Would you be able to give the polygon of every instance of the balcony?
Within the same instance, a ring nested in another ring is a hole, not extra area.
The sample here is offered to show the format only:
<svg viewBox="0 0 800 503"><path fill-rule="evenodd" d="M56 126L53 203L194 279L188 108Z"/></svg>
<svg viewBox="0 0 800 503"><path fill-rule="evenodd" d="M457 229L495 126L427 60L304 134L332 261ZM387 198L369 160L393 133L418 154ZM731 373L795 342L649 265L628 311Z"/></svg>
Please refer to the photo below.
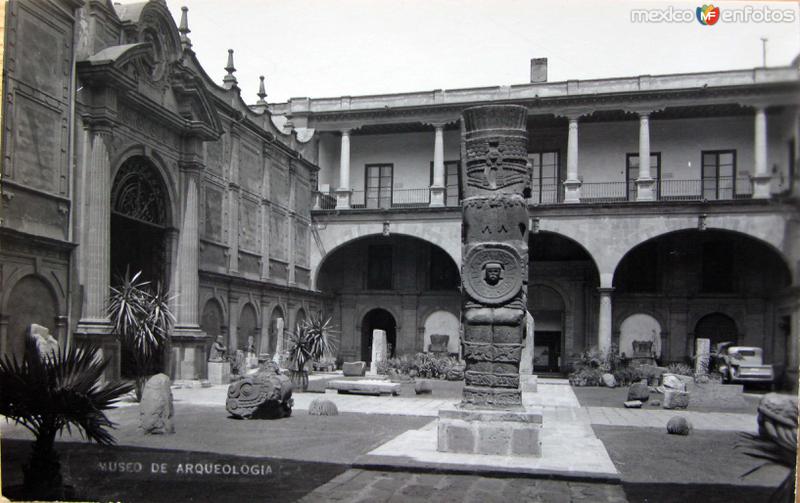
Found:
<svg viewBox="0 0 800 503"><path fill-rule="evenodd" d="M653 186L655 201L676 202L716 201L750 199L754 193L752 179L748 177L721 177L713 179L677 180L671 179L661 180ZM397 189L380 193L376 191L351 191L350 209L399 209L430 208L430 187L425 188ZM580 204L603 204L636 201L637 188L635 182L613 181L609 182L587 182L580 185ZM532 205L557 205L564 204L564 188L559 184L533 185L528 202ZM327 193L316 193L316 203L315 210L336 210L336 195ZM460 199L451 195L445 198L445 207L460 207Z"/></svg>

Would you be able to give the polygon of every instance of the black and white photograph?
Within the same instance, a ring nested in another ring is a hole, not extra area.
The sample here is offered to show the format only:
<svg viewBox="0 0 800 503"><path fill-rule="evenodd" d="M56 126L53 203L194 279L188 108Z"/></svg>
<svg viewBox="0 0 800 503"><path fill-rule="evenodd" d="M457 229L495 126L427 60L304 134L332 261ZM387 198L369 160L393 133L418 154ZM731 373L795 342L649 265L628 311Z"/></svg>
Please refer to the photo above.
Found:
<svg viewBox="0 0 800 503"><path fill-rule="evenodd" d="M149 502L789 503L796 501L800 346L800 3L792 1L537 0L0 0L0 164L0 501Z"/></svg>

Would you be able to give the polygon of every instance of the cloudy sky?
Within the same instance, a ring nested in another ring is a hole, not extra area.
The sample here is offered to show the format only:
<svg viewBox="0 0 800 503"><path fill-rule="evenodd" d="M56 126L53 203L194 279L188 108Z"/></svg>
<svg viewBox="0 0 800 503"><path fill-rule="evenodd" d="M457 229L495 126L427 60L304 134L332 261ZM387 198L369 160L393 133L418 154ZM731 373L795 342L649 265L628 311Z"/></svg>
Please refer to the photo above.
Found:
<svg viewBox="0 0 800 503"><path fill-rule="evenodd" d="M725 22L724 18L713 26L704 26L694 19L689 22L633 23L631 9L684 10L695 11L699 3L657 1L509 0L167 0L177 23L182 5L189 7L190 38L200 61L208 73L221 84L228 48L235 49L236 74L246 102L255 102L259 75L266 75L268 101L277 102L300 96L319 97L386 93L525 83L529 81L529 60L533 57L548 57L550 81L760 67L762 60L762 36L767 38L767 65L788 65L800 51L800 15L797 2L718 2L721 11L739 9L788 9L794 12L794 23Z"/></svg>

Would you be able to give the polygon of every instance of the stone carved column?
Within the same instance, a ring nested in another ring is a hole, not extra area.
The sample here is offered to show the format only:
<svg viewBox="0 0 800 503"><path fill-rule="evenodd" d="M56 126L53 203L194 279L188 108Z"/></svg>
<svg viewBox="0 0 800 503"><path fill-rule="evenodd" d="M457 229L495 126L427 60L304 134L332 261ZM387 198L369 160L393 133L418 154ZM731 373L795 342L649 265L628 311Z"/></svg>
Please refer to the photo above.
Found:
<svg viewBox="0 0 800 503"><path fill-rule="evenodd" d="M184 191L182 199L184 203L183 214L183 219L178 240L178 254L177 258L178 278L178 311L176 317L176 329L199 329L198 318L198 290L199 286L198 263L198 187L200 171L196 169L183 169L182 174L184 181Z"/></svg>
<svg viewBox="0 0 800 503"><path fill-rule="evenodd" d="M580 192L581 182L579 178L578 149L578 117L572 115L569 120L567 155L567 178L564 182L565 192L564 203L576 203L580 202Z"/></svg>
<svg viewBox="0 0 800 503"><path fill-rule="evenodd" d="M108 327L110 323L106 315L106 304L110 283L110 234L111 168L108 147L111 133L110 129L98 128L90 131L90 147L89 162L87 167L84 215L85 230L79 247L80 261L85 274L83 313L80 322L81 327L79 331L103 330L102 327Z"/></svg>
<svg viewBox="0 0 800 503"><path fill-rule="evenodd" d="M438 123L433 125L435 130L434 141L433 172L432 183L430 190L430 207L439 207L444 206L445 186L444 148L443 131L444 125Z"/></svg>
<svg viewBox="0 0 800 503"><path fill-rule="evenodd" d="M337 190L337 200L336 209L346 209L350 208L352 192L350 186L350 129L345 129L341 131L341 146L340 155L339 178L339 186Z"/></svg>
<svg viewBox="0 0 800 503"><path fill-rule="evenodd" d="M615 288L597 288L600 295L598 322L598 349L602 352L608 352L611 346L612 336L612 303L611 294Z"/></svg>
<svg viewBox="0 0 800 503"><path fill-rule="evenodd" d="M770 183L771 179L768 168L767 147L767 124L765 108L760 106L755 109L754 124L754 165L753 188L753 198L770 198ZM736 184L736 173L733 173L734 179L731 183Z"/></svg>
<svg viewBox="0 0 800 503"><path fill-rule="evenodd" d="M521 194L530 178L527 156L527 108L516 106L473 107L464 111L466 152L465 177L462 181L465 198L463 202L463 269L464 355L466 366L462 406L484 408L522 408L519 388L519 368L524 336L524 323L527 306L528 256L528 216L526 203Z"/></svg>
<svg viewBox="0 0 800 503"><path fill-rule="evenodd" d="M655 181L652 179L650 167L650 154L649 121L649 112L639 112L640 129L639 130L639 172L636 181L637 192L636 197L636 201L651 201L655 199L653 190Z"/></svg>

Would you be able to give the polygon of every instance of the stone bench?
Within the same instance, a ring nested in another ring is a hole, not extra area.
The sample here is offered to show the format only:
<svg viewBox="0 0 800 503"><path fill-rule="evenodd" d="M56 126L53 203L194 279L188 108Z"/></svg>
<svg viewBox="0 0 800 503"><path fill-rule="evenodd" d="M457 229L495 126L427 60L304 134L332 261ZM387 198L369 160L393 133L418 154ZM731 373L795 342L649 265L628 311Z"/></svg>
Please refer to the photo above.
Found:
<svg viewBox="0 0 800 503"><path fill-rule="evenodd" d="M397 395L401 389L401 384L383 380L332 380L326 383L326 389L334 390L340 393L349 393L377 395Z"/></svg>

